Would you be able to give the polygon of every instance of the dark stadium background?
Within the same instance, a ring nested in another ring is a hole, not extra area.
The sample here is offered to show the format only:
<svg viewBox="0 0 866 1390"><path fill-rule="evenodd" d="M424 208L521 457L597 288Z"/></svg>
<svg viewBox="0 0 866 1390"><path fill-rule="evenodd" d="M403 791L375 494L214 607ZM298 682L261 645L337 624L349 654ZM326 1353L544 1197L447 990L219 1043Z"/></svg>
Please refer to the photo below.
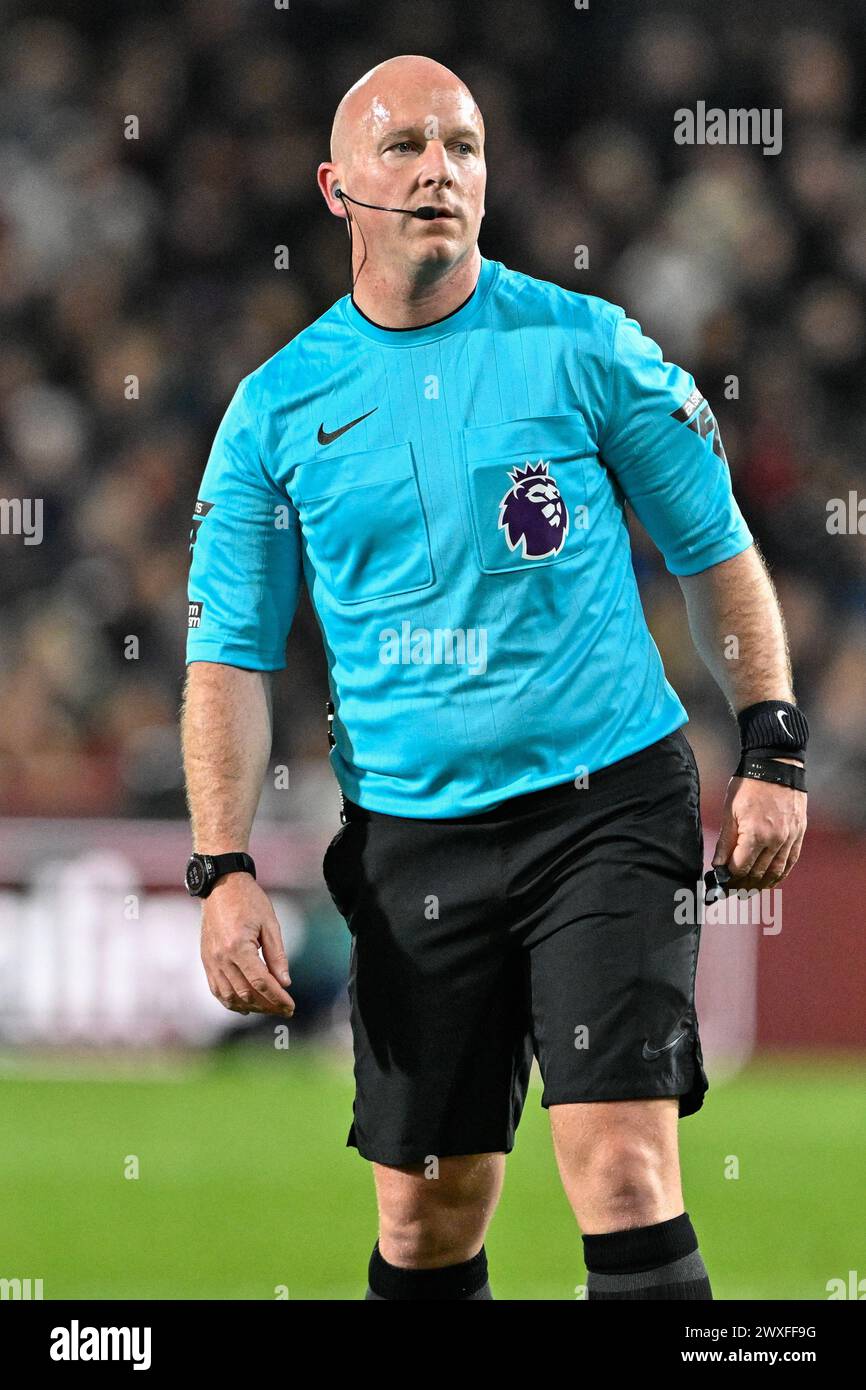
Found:
<svg viewBox="0 0 866 1390"><path fill-rule="evenodd" d="M190 1263L171 1173L209 1170L199 1151L165 1156L164 1202L137 1213L128 1236L141 1261L116 1264L108 1228L81 1219L92 1208L132 1220L99 1165L107 1145L136 1146L126 1120L147 1113L150 1139L172 1146L176 1104L219 1146L227 1107L238 1146L262 1096L272 1108L271 1178L286 1183L286 1223L323 1200L350 1203L359 1234L297 1258L295 1297L355 1297L374 1222L366 1165L343 1147L350 1106L344 990L346 935L320 880L321 853L337 827L338 792L327 763L325 666L318 629L304 594L278 681L273 769L288 768L288 790L267 778L252 848L279 897L300 1003L289 1053L272 1060L273 1024L222 1014L197 976L196 909L177 890L188 847L178 733L191 512L210 442L236 383L349 290L348 240L314 186L336 103L351 84L383 58L416 51L442 60L468 82L486 118L488 186L481 252L518 270L620 303L697 381L718 417L739 501L772 571L788 625L798 698L810 717L810 826L801 863L784 890L784 930L706 929L699 987L716 1078L702 1117L685 1124L697 1220L703 1209L724 1297L827 1297L823 1282L857 1264L850 1197L863 1162L863 941L866 852L866 533L828 534L827 501L866 496L866 6L862 3L601 3L374 3L230 0L68 3L0 5L0 497L44 499L43 543L0 534L0 1114L6 1115L0 1162L16 1214L1 1274L46 1271L46 1295L272 1297L219 1258ZM737 745L734 721L691 645L679 587L637 525L634 554L649 623L690 719L687 731L700 763L709 854ZM507 1259L523 1238L518 1205L500 1213L503 1296L568 1297L580 1280L579 1251L531 1091L514 1161L514 1188L534 1192L531 1163L543 1165L550 1220L526 1293ZM678 146L672 137L675 109L706 106L782 108L783 149L773 157L752 146ZM754 1233L754 1250L731 1262L716 1168L750 1135L764 1157L763 1188L736 1220ZM238 1188L221 1170L212 1189L202 1175L196 1200L243 1223ZM82 1208L59 1228L27 1217L65 1199L74 1167ZM799 1212L802 1247L778 1249L774 1204ZM182 1230L150 1269L143 1230ZM49 1137L58 1108L73 1127L58 1170ZM129 994L137 952L143 995ZM288 247L289 269L274 269L278 246ZM578 245L588 246L588 269L574 268ZM128 116L138 118L138 139L123 138Z"/></svg>

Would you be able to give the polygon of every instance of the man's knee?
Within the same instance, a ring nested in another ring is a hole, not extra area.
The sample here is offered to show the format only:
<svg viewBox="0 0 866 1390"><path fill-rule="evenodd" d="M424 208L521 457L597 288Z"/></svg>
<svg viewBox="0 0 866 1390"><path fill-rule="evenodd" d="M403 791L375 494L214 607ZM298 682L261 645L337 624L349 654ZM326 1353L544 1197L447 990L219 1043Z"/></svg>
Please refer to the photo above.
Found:
<svg viewBox="0 0 866 1390"><path fill-rule="evenodd" d="M627 1134L613 1134L598 1141L585 1161L583 1179L587 1194L595 1203L602 1203L611 1211L626 1216L632 1214L639 1215L652 1208L662 1199L669 1176L668 1157L665 1147L648 1139L635 1137Z"/></svg>
<svg viewBox="0 0 866 1390"><path fill-rule="evenodd" d="M603 1110L598 1106L569 1106L551 1114L557 1157L565 1189L583 1232L624 1228L668 1219L682 1209L675 1106L663 1106L656 1103L613 1103Z"/></svg>
<svg viewBox="0 0 866 1390"><path fill-rule="evenodd" d="M501 1190L504 1156L499 1154L446 1157L433 1169L420 1165L403 1168L387 1168L375 1165L380 1232L379 1245L382 1255L390 1264L410 1268L436 1268L463 1262L473 1257L480 1249Z"/></svg>

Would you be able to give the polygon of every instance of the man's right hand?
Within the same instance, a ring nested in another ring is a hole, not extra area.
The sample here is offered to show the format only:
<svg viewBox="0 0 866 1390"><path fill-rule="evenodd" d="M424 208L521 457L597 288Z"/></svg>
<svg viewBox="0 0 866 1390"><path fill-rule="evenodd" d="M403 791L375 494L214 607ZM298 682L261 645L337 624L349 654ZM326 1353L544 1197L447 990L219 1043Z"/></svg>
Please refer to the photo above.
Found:
<svg viewBox="0 0 866 1390"><path fill-rule="evenodd" d="M229 874L219 880L202 904L201 955L211 992L227 1009L247 1015L251 1012L270 1013L291 1017L295 1009L295 1003L285 989L291 982L279 924L267 895L250 874L238 872Z"/></svg>

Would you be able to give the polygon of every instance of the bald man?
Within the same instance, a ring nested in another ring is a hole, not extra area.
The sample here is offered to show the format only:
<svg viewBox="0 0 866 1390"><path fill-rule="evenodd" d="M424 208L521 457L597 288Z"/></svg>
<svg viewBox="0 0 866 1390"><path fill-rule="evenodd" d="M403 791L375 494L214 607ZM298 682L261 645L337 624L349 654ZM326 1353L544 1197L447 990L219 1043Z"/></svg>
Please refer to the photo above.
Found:
<svg viewBox="0 0 866 1390"><path fill-rule="evenodd" d="M240 384L217 434L194 511L183 738L194 846L186 883L202 900L202 958L212 992L231 1011L294 1014L280 928L247 849L271 743L271 672L281 669L301 582L307 583L328 658L330 760L341 792L341 824L323 859L324 880L351 933L349 985L357 1087L348 1142L373 1164L380 1218L366 1299L491 1299L484 1245L536 1057L561 1178L583 1237L589 1299L710 1300L710 1285L682 1195L677 1120L699 1110L707 1088L693 995L705 885L697 765L681 727L688 721L646 626L631 560L624 504L630 504L683 587L694 642L738 718L743 755L731 779L714 863L730 889L775 886L793 869L804 836L806 720L794 701L783 622L769 578L734 498L718 426L700 390L618 306L513 271L479 253L486 178L483 119L465 83L430 58L405 55L369 71L341 100L318 183L329 211L348 225L353 290Z"/></svg>

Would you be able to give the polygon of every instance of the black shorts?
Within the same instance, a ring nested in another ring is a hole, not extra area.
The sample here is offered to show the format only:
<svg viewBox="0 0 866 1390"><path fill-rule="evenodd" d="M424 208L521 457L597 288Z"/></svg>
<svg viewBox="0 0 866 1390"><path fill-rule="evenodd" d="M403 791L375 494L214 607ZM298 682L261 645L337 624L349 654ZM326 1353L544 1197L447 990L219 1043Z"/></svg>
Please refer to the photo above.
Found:
<svg viewBox="0 0 866 1390"><path fill-rule="evenodd" d="M356 1092L348 1141L367 1159L390 1165L420 1164L430 1157L512 1150L535 1054L544 1085L541 1105L679 1096L679 1116L697 1112L708 1088L693 1001L700 932L699 889L704 862L697 765L685 734L678 730L650 746L590 775L583 789L569 782L510 799L477 815L440 819L403 818L367 810L346 799L345 820L322 860L325 882L352 935L349 984ZM682 912L682 889L690 891L693 910Z"/></svg>

